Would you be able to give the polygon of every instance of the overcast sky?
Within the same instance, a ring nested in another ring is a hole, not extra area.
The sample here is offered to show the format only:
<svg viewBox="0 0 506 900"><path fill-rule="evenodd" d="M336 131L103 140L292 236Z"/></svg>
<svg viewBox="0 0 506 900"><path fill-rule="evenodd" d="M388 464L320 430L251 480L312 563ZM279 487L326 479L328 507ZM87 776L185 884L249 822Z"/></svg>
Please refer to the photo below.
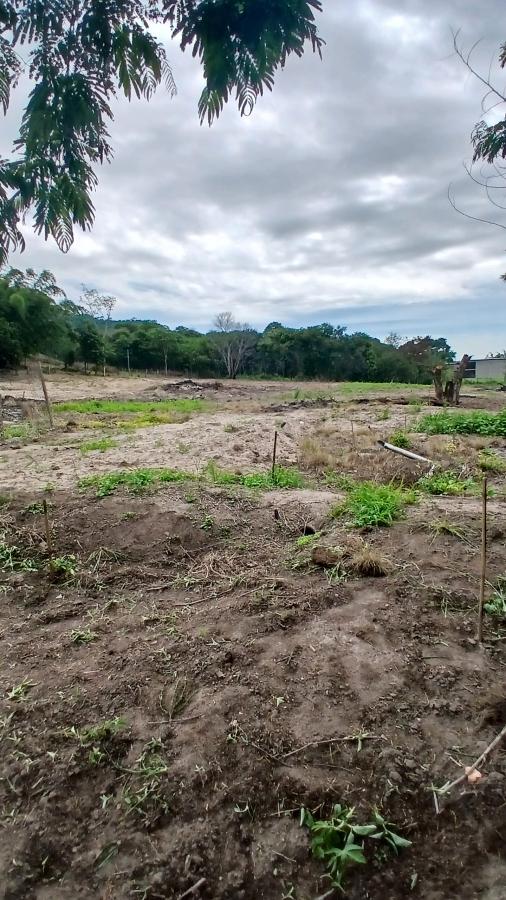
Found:
<svg viewBox="0 0 506 900"><path fill-rule="evenodd" d="M292 326L329 322L382 337L393 330L407 336L429 333L446 336L457 350L479 356L506 347L506 284L498 279L506 269L506 232L458 216L449 205L447 193L450 182L460 207L477 216L500 215L466 175L461 164L471 158L470 131L481 115L482 88L453 54L451 30L460 28L464 46L483 39L473 59L486 72L506 35L505 0L325 0L319 28L326 42L323 63L308 51L302 60L292 59L277 79L273 94L261 99L251 117L242 120L232 104L211 128L198 125L197 104L202 84L198 63L172 43L167 46L179 92L173 101L162 89L150 103L117 101L111 134L116 160L99 173L100 185L95 195L96 223L91 235L79 233L67 257L30 232L26 253L11 260L14 265L51 269L70 297L77 300L82 282L119 298L115 317L155 318L171 326L182 324L208 330L216 313L224 310L260 329L274 319ZM18 94L0 141L0 153L7 153L16 128L23 97ZM506 77L494 66L501 88Z"/></svg>

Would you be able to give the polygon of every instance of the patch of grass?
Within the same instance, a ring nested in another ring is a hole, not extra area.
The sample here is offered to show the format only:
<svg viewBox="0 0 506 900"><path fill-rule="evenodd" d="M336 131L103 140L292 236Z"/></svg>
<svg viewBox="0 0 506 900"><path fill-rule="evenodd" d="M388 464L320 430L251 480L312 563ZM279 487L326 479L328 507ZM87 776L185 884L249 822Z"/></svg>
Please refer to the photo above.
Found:
<svg viewBox="0 0 506 900"><path fill-rule="evenodd" d="M23 515L33 515L42 514L44 511L43 501L35 501L23 508ZM50 504L48 504L49 509Z"/></svg>
<svg viewBox="0 0 506 900"><path fill-rule="evenodd" d="M488 474L504 474L506 471L506 460L490 449L484 449L479 453L478 460L478 467L484 472Z"/></svg>
<svg viewBox="0 0 506 900"><path fill-rule="evenodd" d="M374 392L405 391L420 390L420 385L397 382L342 382L337 385L340 392L351 395L358 394L366 394Z"/></svg>
<svg viewBox="0 0 506 900"><path fill-rule="evenodd" d="M351 527L364 528L380 526L391 526L395 521L403 516L406 504L415 502L415 495L391 484L378 484L374 482L366 481L354 484L344 502L335 507L331 514L335 517L346 516Z"/></svg>
<svg viewBox="0 0 506 900"><path fill-rule="evenodd" d="M194 697L196 690L194 682L190 679L185 678L181 679L176 679L168 705L164 704L162 694L160 694L159 703L161 710L168 718L171 721L181 715Z"/></svg>
<svg viewBox="0 0 506 900"><path fill-rule="evenodd" d="M319 539L321 536L321 532L317 532L313 534L302 535L296 540L296 545L298 549L303 549L311 545L314 541Z"/></svg>
<svg viewBox="0 0 506 900"><path fill-rule="evenodd" d="M418 431L430 434L474 434L486 436L506 436L506 408L497 414L485 411L463 412L458 413L445 411L422 417L418 424Z"/></svg>
<svg viewBox="0 0 506 900"><path fill-rule="evenodd" d="M126 721L121 717L116 717L113 719L107 720L82 729L77 733L82 744L106 741L119 733L126 725Z"/></svg>
<svg viewBox="0 0 506 900"><path fill-rule="evenodd" d="M391 412L388 406L386 406L378 413L377 417L377 421L385 421L389 419L391 415Z"/></svg>
<svg viewBox="0 0 506 900"><path fill-rule="evenodd" d="M4 439L7 440L15 439L22 440L28 440L37 434L37 429L33 423L25 422L8 425L4 425L1 432Z"/></svg>
<svg viewBox="0 0 506 900"><path fill-rule="evenodd" d="M301 488L304 484L304 477L298 470L280 466L276 466L273 474L271 471L248 474L238 474L219 469L212 461L206 468L203 475L215 484L228 485L242 485L250 488L269 489L274 487L289 488Z"/></svg>
<svg viewBox="0 0 506 900"><path fill-rule="evenodd" d="M84 489L90 487L96 487L96 497L104 497L115 492L120 487L126 487L130 493L140 493L152 486L173 482L183 482L189 480L195 480L195 476L189 473L169 469L141 468L129 471L120 470L102 475L87 476L79 480L79 488Z"/></svg>
<svg viewBox="0 0 506 900"><path fill-rule="evenodd" d="M199 399L182 398L156 401L116 400L94 400L72 401L65 402L55 405L56 412L69 412L85 414L155 413L168 412L189 413L202 411L205 407L205 401Z"/></svg>
<svg viewBox="0 0 506 900"><path fill-rule="evenodd" d="M19 571L34 572L39 569L39 564L33 559L26 556L23 549L15 545L10 545L5 542L5 535L0 535L0 569L6 571Z"/></svg>
<svg viewBox="0 0 506 900"><path fill-rule="evenodd" d="M90 452L97 451L102 453L110 449L117 447L117 442L110 438L103 438L94 441L90 441L82 443L79 448L81 453L84 455Z"/></svg>
<svg viewBox="0 0 506 900"><path fill-rule="evenodd" d="M299 446L299 464L305 468L317 471L323 471L330 468L334 461L334 457L322 444L317 438L308 436L302 439Z"/></svg>
<svg viewBox="0 0 506 900"><path fill-rule="evenodd" d="M404 449L408 450L412 448L412 442L408 434L403 430L397 430L389 437L388 442L394 446Z"/></svg>
<svg viewBox="0 0 506 900"><path fill-rule="evenodd" d="M393 825L384 819L376 808L373 810L372 821L361 826L356 820L354 807L347 807L338 803L334 805L329 819L315 819L307 809L302 809L300 823L309 829L311 841L311 851L314 857L324 863L332 886L343 892L343 884L346 873L354 865L364 865L368 862L365 854L364 839L383 841L397 854L399 849L411 846L411 842L396 833Z"/></svg>
<svg viewBox="0 0 506 900"><path fill-rule="evenodd" d="M450 471L440 471L421 477L416 484L416 488L424 493L435 495L460 495L476 489L477 485L475 481L471 478L465 479Z"/></svg>

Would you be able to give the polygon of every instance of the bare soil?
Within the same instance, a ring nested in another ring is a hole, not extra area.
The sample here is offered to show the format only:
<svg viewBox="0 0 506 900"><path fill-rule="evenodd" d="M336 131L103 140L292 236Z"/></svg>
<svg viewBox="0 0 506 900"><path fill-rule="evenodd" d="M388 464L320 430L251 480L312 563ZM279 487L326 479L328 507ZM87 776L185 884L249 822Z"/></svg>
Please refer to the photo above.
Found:
<svg viewBox="0 0 506 900"><path fill-rule="evenodd" d="M385 578L344 575L311 564L311 548L297 546L297 538L320 529L328 546L345 546L351 532L328 514L341 495L320 481L315 463L304 490L260 492L190 483L136 495L122 492L100 499L76 489L78 475L124 467L167 465L192 470L212 458L229 470L254 471L268 466L280 389L258 384L243 397L244 403L262 403L265 411L225 411L223 404L182 424L140 429L108 453L83 455L65 442L82 433L59 429L17 449L1 448L0 485L9 498L0 518L6 544L17 547L15 568L0 571L0 872L4 900L207 898L211 900L311 900L331 893L322 863L311 857L307 830L298 826L301 806L324 818L336 801L354 807L365 822L375 805L413 845L398 855L368 850L368 864L349 870L345 895L354 900L395 900L409 896L433 900L501 900L506 882L506 755L500 746L480 769L484 776L476 786L465 782L440 801L437 816L432 788L454 778L477 757L506 722L505 631L487 616L484 645L476 643L476 604L480 566L480 505L478 497L431 497L409 508L403 521L353 537L389 562ZM337 445L343 468L363 478L392 475L377 441L405 423L406 410L393 395L388 421L377 420L386 402L284 409L280 461L302 465L301 443L309 434L328 451ZM488 580L506 574L504 479L493 478L496 495L490 502ZM419 447L471 466L480 443L472 439L420 439ZM72 561L72 572L51 569L40 501L46 480L56 483L48 498L53 555ZM461 536L434 533L429 524L444 518L459 527ZM111 734L85 731L120 717Z"/></svg>

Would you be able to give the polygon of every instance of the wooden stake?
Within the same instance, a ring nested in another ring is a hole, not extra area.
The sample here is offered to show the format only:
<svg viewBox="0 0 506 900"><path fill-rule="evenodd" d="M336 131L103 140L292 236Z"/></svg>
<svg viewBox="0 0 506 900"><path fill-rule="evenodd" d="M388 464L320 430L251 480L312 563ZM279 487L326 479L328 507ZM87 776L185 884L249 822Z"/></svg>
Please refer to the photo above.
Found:
<svg viewBox="0 0 506 900"><path fill-rule="evenodd" d="M354 448L355 446L355 441L354 424L353 420L350 420L351 428L352 441Z"/></svg>
<svg viewBox="0 0 506 900"><path fill-rule="evenodd" d="M274 478L275 473L276 461L277 448L278 432L279 431L275 430L274 435L274 441L272 459L272 477Z"/></svg>
<svg viewBox="0 0 506 900"><path fill-rule="evenodd" d="M51 531L50 526L49 520L47 503L46 499L43 499L43 507L45 526L46 540L48 551L49 556L51 557L53 552L52 547Z"/></svg>
<svg viewBox="0 0 506 900"><path fill-rule="evenodd" d="M481 572L478 617L477 639L481 643L483 639L483 619L485 595L487 554L487 477L483 477L482 505L482 529L481 552Z"/></svg>
<svg viewBox="0 0 506 900"><path fill-rule="evenodd" d="M50 424L51 428L54 428L54 423L51 403L49 397L41 363L39 361L39 375L41 383L44 396Z"/></svg>

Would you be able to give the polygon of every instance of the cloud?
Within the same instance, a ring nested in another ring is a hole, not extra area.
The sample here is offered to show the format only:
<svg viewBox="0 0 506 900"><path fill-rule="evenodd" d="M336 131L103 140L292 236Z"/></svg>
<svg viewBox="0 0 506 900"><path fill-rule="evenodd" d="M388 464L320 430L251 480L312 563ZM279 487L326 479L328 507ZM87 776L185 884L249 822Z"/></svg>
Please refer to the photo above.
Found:
<svg viewBox="0 0 506 900"><path fill-rule="evenodd" d="M95 201L97 216L92 234L79 234L70 253L63 257L52 244L29 234L27 253L11 261L17 265L50 268L72 296L77 297L82 282L118 296L121 316L154 317L168 323L208 328L216 312L224 309L260 328L275 318L291 325L327 320L383 336L392 329L408 334L445 334L460 352L482 353L502 349L505 317L504 286L499 277L504 268L502 232L459 216L450 206L447 195L449 183L460 206L473 215L490 216L491 208L477 186L468 180L461 163L471 157L470 132L480 113L482 89L453 54L451 29L459 29L467 46L482 37L476 60L486 71L504 36L496 34L503 7L499 0L474 5L465 0L363 0L350 5L327 2L320 26L326 41L323 63L308 52L302 60L290 60L277 79L274 92L261 99L251 118L241 119L232 105L211 129L199 126L196 107L203 80L197 63L173 43L168 46L179 93L173 101L161 90L150 103L117 101L111 134L116 159L101 170ZM22 98L19 90L0 148L5 153L13 136Z"/></svg>

